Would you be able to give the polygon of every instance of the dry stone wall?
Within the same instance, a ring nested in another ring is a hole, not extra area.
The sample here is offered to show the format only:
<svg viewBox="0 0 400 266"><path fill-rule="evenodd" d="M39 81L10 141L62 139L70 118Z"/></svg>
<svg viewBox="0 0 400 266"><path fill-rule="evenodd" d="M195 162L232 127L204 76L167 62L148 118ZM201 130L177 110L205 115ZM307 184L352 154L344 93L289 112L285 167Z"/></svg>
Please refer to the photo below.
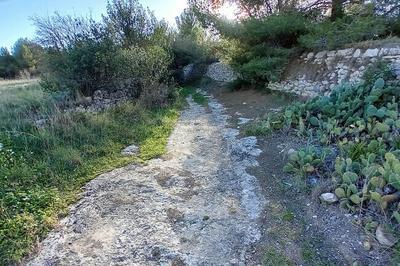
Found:
<svg viewBox="0 0 400 266"><path fill-rule="evenodd" d="M329 95L334 87L345 82L355 83L360 81L363 74L367 67L378 60L383 59L388 61L396 74L400 79L400 44L394 44L386 47L362 49L352 48L329 51L323 51L316 53L304 53L301 57L290 64L287 69L284 81L277 83L272 83L267 86L271 89L293 93L307 97L313 97L319 95Z"/></svg>
<svg viewBox="0 0 400 266"><path fill-rule="evenodd" d="M208 66L208 68L205 76L213 80L221 82L231 82L237 79L238 76L231 67L221 62L217 62L212 64Z"/></svg>

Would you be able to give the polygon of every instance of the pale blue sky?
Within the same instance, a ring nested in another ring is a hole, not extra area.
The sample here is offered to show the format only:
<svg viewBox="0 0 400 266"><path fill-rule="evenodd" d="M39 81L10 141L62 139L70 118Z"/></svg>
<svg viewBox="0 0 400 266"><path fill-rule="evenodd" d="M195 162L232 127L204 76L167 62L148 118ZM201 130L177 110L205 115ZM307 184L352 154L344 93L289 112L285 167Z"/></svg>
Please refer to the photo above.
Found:
<svg viewBox="0 0 400 266"><path fill-rule="evenodd" d="M101 18L101 14L105 12L107 0L0 0L0 47L5 47L10 48L18 38L22 37L33 38L35 29L29 18L34 15L45 16L50 15L57 10L60 14L85 15L90 14L97 20ZM173 24L176 16L179 15L186 5L186 0L140 0L143 6L148 7L153 10L158 18L164 18Z"/></svg>

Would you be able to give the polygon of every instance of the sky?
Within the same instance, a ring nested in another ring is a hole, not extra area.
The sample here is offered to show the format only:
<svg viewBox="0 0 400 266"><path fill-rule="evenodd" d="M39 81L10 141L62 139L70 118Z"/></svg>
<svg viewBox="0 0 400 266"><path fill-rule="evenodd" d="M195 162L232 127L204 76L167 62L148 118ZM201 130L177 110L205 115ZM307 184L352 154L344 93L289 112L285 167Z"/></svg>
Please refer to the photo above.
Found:
<svg viewBox="0 0 400 266"><path fill-rule="evenodd" d="M30 20L31 16L46 16L58 12L63 15L90 15L96 20L101 20L101 14L105 14L107 0L0 0L0 47L6 47L10 49L18 38L34 38L35 29ZM179 15L186 6L186 0L139 0L143 6L148 7L155 12L155 15L160 19L164 18L172 24L175 22L175 17Z"/></svg>

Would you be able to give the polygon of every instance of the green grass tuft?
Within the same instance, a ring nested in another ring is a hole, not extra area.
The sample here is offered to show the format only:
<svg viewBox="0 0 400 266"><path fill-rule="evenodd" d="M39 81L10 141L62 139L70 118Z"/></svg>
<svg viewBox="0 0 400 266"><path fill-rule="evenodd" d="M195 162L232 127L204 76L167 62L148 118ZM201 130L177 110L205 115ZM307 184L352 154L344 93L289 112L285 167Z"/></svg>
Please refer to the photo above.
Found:
<svg viewBox="0 0 400 266"><path fill-rule="evenodd" d="M188 97L190 94L195 102L200 105L205 106L207 105L208 101L206 97L202 94L198 92L195 88L191 87L185 87L180 90L180 94L184 97Z"/></svg>
<svg viewBox="0 0 400 266"><path fill-rule="evenodd" d="M263 260L263 265L268 266L274 266L278 265L283 266L289 266L294 265L292 261L288 258L281 252L274 248L270 247L266 249L265 254Z"/></svg>

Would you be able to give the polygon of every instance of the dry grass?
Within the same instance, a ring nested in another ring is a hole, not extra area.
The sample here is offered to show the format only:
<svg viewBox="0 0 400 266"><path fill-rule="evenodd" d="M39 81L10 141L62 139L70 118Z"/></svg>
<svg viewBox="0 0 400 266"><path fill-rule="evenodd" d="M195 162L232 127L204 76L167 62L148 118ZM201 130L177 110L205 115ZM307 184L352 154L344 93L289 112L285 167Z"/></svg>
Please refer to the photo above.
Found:
<svg viewBox="0 0 400 266"><path fill-rule="evenodd" d="M3 89L7 88L20 87L24 87L38 84L39 83L39 79L22 79L6 80L0 79L0 90Z"/></svg>

